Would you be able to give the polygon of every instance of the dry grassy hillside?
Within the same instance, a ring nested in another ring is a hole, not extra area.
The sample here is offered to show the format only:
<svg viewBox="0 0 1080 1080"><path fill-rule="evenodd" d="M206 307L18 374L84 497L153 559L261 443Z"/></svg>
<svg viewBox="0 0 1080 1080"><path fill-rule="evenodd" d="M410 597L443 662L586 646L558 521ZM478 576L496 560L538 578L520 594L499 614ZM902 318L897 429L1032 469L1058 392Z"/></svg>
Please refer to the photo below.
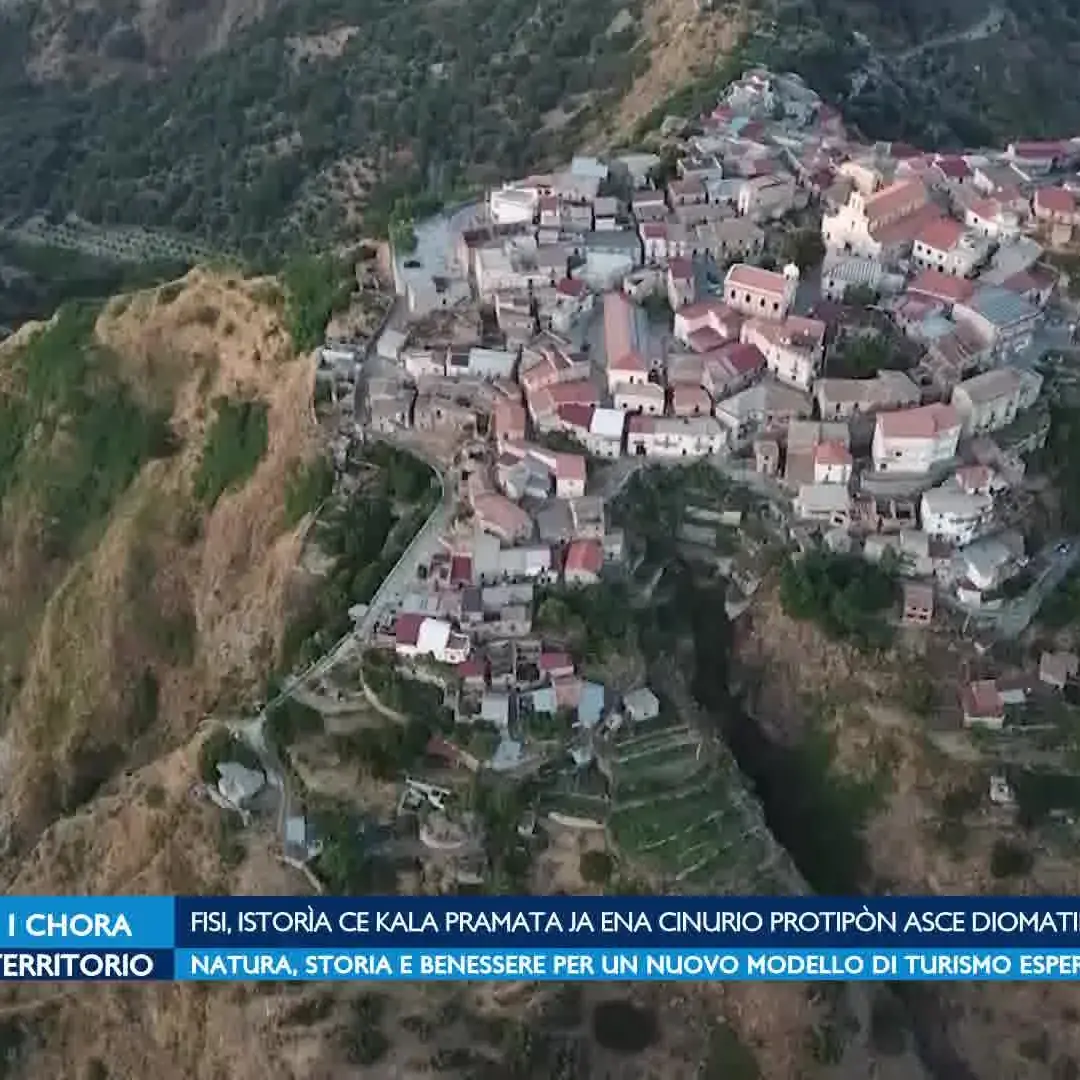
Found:
<svg viewBox="0 0 1080 1080"><path fill-rule="evenodd" d="M755 712L782 738L796 738L802 723L822 722L833 738L836 766L842 775L875 781L881 798L866 827L871 887L903 894L985 894L1073 895L1080 891L1080 876L1071 850L1019 829L1011 812L995 808L986 796L990 772L965 734L951 729L942 716L954 691L945 681L954 644L947 635L910 634L887 660L873 663L856 650L828 641L814 626L787 618L775 596L767 596L753 607L751 621L740 630L738 650L741 661L768 674L758 693ZM1080 994L1070 984L939 984L935 1023L973 1076L1009 1080L1043 1080L1077 1076L1080 1040L1074 1020L1080 1005ZM1002 880L990 871L993 843L1004 839L1032 849L1037 855L1030 874ZM899 703L914 672L932 672L939 691L937 719L912 716ZM948 809L950 792L965 809L960 815Z"/></svg>
<svg viewBox="0 0 1080 1080"><path fill-rule="evenodd" d="M169 417L170 453L137 463L131 483L96 503L57 553L53 520L99 482L104 468L78 473L79 462L64 458L64 439L75 439L74 457L98 451L111 432L95 430L82 442L76 425L21 370L27 342L43 340L32 327L0 350L0 369L16 383L7 402L14 407L36 392L38 414L7 476L9 491L0 508L0 581L5 601L0 633L5 695L0 821L7 852L25 858L50 822L76 810L121 771L187 741L210 707L257 687L273 663L284 624L284 592L299 542L283 521L283 490L293 462L315 451L316 429L311 403L313 361L295 358L265 283L248 284L195 271L182 282L115 302L98 317L93 334L120 385L95 386L92 368L78 405L125 392L133 402L121 415L135 421L141 409ZM224 491L212 506L195 492L209 425L220 397L266 404L266 450L243 485ZM73 468L77 483L64 489ZM44 452L33 441L50 440Z"/></svg>

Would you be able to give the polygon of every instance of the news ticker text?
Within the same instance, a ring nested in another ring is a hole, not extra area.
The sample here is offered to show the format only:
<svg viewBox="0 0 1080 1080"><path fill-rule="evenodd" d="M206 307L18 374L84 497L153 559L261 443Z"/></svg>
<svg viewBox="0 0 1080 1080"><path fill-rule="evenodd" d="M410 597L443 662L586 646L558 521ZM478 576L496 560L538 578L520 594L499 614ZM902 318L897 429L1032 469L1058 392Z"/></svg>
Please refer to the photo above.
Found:
<svg viewBox="0 0 1080 1080"><path fill-rule="evenodd" d="M247 982L268 981L463 982L576 981L599 982L681 981L705 982L848 981L1080 981L1080 951L1044 950L727 950L676 949L530 950L481 949L347 950L189 950L0 950L0 979L7 981L146 981Z"/></svg>

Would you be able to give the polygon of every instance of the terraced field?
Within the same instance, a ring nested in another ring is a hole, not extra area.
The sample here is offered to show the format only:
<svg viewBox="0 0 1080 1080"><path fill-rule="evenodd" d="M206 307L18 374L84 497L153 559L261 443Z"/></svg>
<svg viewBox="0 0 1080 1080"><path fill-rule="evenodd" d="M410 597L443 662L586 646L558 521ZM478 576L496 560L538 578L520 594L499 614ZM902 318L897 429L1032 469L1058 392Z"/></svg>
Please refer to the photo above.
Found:
<svg viewBox="0 0 1080 1080"><path fill-rule="evenodd" d="M625 857L642 863L667 885L683 892L786 892L786 867L776 865L776 848L766 832L758 807L749 796L733 761L721 749L705 741L687 725L669 722L644 733L634 733L616 742L610 753L613 797L607 823L610 836Z"/></svg>

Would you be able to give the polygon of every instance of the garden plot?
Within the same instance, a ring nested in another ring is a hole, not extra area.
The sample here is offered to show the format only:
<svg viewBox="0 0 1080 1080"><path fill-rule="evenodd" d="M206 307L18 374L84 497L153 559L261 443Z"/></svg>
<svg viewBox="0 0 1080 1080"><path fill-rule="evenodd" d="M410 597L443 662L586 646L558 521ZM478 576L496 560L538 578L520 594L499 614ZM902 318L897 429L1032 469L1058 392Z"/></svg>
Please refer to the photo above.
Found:
<svg viewBox="0 0 1080 1080"><path fill-rule="evenodd" d="M731 771L733 766L704 746L700 735L682 724L621 740L613 749L612 780L615 795L608 822L609 834L626 856L649 863L671 886L693 891L743 891L767 869L768 853L760 821L744 803L743 789Z"/></svg>

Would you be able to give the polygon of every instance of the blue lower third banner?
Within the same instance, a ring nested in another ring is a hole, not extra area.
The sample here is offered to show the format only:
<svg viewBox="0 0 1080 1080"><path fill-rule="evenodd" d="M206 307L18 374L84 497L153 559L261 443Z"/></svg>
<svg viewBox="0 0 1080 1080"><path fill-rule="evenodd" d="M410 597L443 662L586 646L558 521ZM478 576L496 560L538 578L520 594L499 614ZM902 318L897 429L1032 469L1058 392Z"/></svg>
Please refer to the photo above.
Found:
<svg viewBox="0 0 1080 1080"><path fill-rule="evenodd" d="M1080 980L1080 951L1020 950L728 950L480 950L198 950L178 949L175 953L175 979L185 981L322 980L390 982L459 981L766 981L1047 981Z"/></svg>
<svg viewBox="0 0 1080 1080"><path fill-rule="evenodd" d="M146 950L70 949L0 949L0 981L151 981L172 980L174 973L174 958L172 949Z"/></svg>

